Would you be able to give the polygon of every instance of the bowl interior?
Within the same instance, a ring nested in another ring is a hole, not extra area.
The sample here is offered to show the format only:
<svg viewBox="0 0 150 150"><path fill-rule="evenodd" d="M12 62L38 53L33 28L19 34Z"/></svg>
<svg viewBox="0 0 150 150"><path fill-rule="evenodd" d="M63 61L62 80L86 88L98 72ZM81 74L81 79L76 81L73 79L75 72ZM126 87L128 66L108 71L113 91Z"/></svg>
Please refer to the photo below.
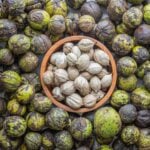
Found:
<svg viewBox="0 0 150 150"><path fill-rule="evenodd" d="M112 94L115 88L117 79L117 70L115 61L111 53L103 44L96 40L92 38L84 36L72 36L63 39L55 43L48 51L45 55L44 57L41 65L40 76L42 86L45 93L57 107L59 107L69 112L79 113L83 113L95 110L96 109L105 104ZM104 51L109 55L111 67L112 69L112 83L109 89L106 94L101 100L97 102L95 106L91 108L82 108L75 110L64 104L56 100L51 93L51 92L50 88L46 85L44 84L43 79L42 77L44 72L46 71L47 67L47 65L52 54L56 51L60 49L64 44L64 43L71 42L77 42L84 38L87 38L92 40L95 44L95 46L96 46Z"/></svg>

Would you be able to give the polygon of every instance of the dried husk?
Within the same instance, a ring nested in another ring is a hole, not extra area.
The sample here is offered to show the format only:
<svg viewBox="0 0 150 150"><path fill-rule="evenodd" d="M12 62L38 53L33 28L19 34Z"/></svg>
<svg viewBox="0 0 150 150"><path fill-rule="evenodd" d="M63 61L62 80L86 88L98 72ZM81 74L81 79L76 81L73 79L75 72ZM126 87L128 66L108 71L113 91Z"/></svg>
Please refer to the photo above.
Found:
<svg viewBox="0 0 150 150"><path fill-rule="evenodd" d="M91 61L90 64L87 69L88 72L93 75L98 74L101 72L102 68L103 67L99 64L95 62Z"/></svg>
<svg viewBox="0 0 150 150"><path fill-rule="evenodd" d="M74 46L74 44L70 42L66 43L65 43L63 47L63 52L66 54L71 53L72 49Z"/></svg>
<svg viewBox="0 0 150 150"><path fill-rule="evenodd" d="M92 77L92 75L88 72L82 72L80 75L88 80L90 80Z"/></svg>
<svg viewBox="0 0 150 150"><path fill-rule="evenodd" d="M75 93L76 89L75 90L74 82L72 81L67 81L66 83L62 84L60 88L62 93L65 95L69 96L70 95L74 93Z"/></svg>
<svg viewBox="0 0 150 150"><path fill-rule="evenodd" d="M54 15L50 20L48 26L48 31L52 34L54 35L61 34L66 30L65 22L65 18L61 15Z"/></svg>
<svg viewBox="0 0 150 150"><path fill-rule="evenodd" d="M90 63L90 57L86 54L82 54L78 59L76 65L79 70L79 71L83 71L87 69Z"/></svg>
<svg viewBox="0 0 150 150"><path fill-rule="evenodd" d="M67 71L63 69L57 69L54 73L56 80L57 78L60 83L64 83L65 82L69 79Z"/></svg>
<svg viewBox="0 0 150 150"><path fill-rule="evenodd" d="M66 27L67 33L68 33L72 35L76 35L78 33L79 29L78 23L79 21L79 17L80 15L76 13L72 12L71 13L70 12L66 18Z"/></svg>
<svg viewBox="0 0 150 150"><path fill-rule="evenodd" d="M80 94L84 96L90 93L90 87L88 82L84 77L80 76L76 78L74 82L75 87L80 93Z"/></svg>
<svg viewBox="0 0 150 150"><path fill-rule="evenodd" d="M77 56L73 53L69 53L67 56L67 62L69 66L75 66L77 61Z"/></svg>
<svg viewBox="0 0 150 150"><path fill-rule="evenodd" d="M112 83L112 74L108 74L110 75L106 75L102 78L101 82L102 88L103 89L110 87L110 86Z"/></svg>
<svg viewBox="0 0 150 150"><path fill-rule="evenodd" d="M84 15L92 15L90 16L95 17L93 18L97 21L101 18L102 14L102 12L100 6L94 1L88 1L84 3L81 8L81 14Z"/></svg>
<svg viewBox="0 0 150 150"><path fill-rule="evenodd" d="M62 101L65 99L65 98L63 94L62 95L60 87L55 87L52 91L53 97L57 99L55 100Z"/></svg>
<svg viewBox="0 0 150 150"><path fill-rule="evenodd" d="M71 95L66 98L66 104L72 108L75 109L80 109L78 108L82 107L83 103L83 101L80 95L76 93L75 93Z"/></svg>
<svg viewBox="0 0 150 150"><path fill-rule="evenodd" d="M83 98L83 103L85 107L90 108L95 106L96 105L97 97L93 96L95 95L90 94L88 95Z"/></svg>
<svg viewBox="0 0 150 150"><path fill-rule="evenodd" d="M71 52L74 53L77 57L78 59L81 55L81 52L78 46L73 46Z"/></svg>
<svg viewBox="0 0 150 150"><path fill-rule="evenodd" d="M74 81L79 75L79 73L78 69L77 69L74 67L68 67L68 71L67 69L69 79Z"/></svg>
<svg viewBox="0 0 150 150"><path fill-rule="evenodd" d="M94 42L92 40L88 39L82 39L78 44L79 49L83 52L89 52L92 48L93 50L94 44Z"/></svg>
<svg viewBox="0 0 150 150"><path fill-rule="evenodd" d="M96 76L95 76L91 78L90 82L90 86L93 91L98 92L101 88L101 83L100 79Z"/></svg>
<svg viewBox="0 0 150 150"><path fill-rule="evenodd" d="M84 15L80 17L79 22L79 26L80 30L86 33L90 32L91 30L92 32L92 28L93 29L95 25L95 21L93 17L89 15Z"/></svg>
<svg viewBox="0 0 150 150"><path fill-rule="evenodd" d="M99 49L96 49L94 55L94 60L103 66L109 66L110 60L109 55L105 52Z"/></svg>

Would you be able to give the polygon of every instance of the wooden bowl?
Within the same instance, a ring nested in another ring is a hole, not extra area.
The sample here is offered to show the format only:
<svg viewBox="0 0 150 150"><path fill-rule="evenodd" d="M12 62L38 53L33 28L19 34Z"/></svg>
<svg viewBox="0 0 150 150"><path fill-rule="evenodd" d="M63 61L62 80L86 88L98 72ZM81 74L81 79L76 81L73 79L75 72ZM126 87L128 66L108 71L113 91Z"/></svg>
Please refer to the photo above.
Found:
<svg viewBox="0 0 150 150"><path fill-rule="evenodd" d="M105 104L112 94L115 88L117 79L117 70L115 61L110 51L100 42L92 38L84 36L72 36L63 39L55 43L48 51L45 55L44 57L41 65L40 76L42 86L45 93L51 100L53 104L54 104L58 107L63 109L69 112L79 113L83 113L92 111L96 109ZM53 97L51 92L47 85L44 84L43 79L43 74L46 70L47 69L47 65L49 61L52 54L53 53L58 50L66 43L69 42L77 42L84 38L87 38L92 40L98 48L102 49L104 51L109 55L110 61L112 68L112 83L109 89L104 97L98 102L97 103L94 107L90 108L82 108L75 110L64 104L58 101Z"/></svg>

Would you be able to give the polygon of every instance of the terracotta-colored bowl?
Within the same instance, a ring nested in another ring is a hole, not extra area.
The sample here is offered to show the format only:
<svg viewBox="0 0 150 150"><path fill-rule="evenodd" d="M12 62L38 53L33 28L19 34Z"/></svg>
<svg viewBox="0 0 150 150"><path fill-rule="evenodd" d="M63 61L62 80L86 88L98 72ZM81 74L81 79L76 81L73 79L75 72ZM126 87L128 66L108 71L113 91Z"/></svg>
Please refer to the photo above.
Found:
<svg viewBox="0 0 150 150"><path fill-rule="evenodd" d="M114 91L116 84L117 77L117 73L116 64L114 59L110 51L100 42L92 38L84 36L72 36L63 39L55 43L48 51L44 57L41 65L40 76L42 86L45 93L57 107L59 107L69 112L79 113L83 113L92 111L96 109L105 104L112 94L113 90ZM46 71L48 62L49 62L50 58L52 54L53 53L61 48L64 44L64 43L69 42L77 42L84 38L88 38L92 40L94 42L96 46L104 51L109 55L112 68L112 74L113 80L112 78L112 83L108 91L104 97L98 102L97 103L94 107L90 108L82 108L75 110L64 104L56 100L52 95L51 91L48 87L48 86L44 84L43 79L42 77L44 72Z"/></svg>

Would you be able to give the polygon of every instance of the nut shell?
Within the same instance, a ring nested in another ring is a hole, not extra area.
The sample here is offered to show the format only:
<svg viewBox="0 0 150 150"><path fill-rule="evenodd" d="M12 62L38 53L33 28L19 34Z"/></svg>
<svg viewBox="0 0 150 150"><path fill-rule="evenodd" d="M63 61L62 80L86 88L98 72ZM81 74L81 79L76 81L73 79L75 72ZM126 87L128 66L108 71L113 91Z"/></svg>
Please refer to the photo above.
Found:
<svg viewBox="0 0 150 150"><path fill-rule="evenodd" d="M72 108L75 109L80 109L78 108L82 107L83 103L81 96L75 93L67 97L66 98L66 104Z"/></svg>

